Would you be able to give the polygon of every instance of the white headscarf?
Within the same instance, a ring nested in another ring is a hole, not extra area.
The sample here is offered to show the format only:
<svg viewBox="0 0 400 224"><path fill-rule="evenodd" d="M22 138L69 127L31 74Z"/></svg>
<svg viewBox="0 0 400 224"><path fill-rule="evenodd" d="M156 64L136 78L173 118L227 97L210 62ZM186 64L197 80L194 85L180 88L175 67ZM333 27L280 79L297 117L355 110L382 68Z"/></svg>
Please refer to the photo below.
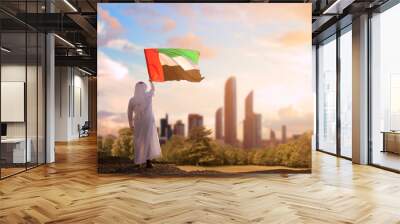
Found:
<svg viewBox="0 0 400 224"><path fill-rule="evenodd" d="M148 100L146 96L146 92L147 86L144 82L138 82L137 84L136 82L134 95L133 99L134 105L133 111L134 109L135 114L141 114L146 108L148 104Z"/></svg>

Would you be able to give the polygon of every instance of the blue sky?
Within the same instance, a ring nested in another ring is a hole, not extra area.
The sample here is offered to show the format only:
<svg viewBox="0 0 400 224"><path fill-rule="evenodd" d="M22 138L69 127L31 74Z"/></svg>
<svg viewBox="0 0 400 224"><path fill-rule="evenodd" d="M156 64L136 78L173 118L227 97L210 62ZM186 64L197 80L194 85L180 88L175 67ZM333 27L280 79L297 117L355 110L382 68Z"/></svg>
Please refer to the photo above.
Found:
<svg viewBox="0 0 400 224"><path fill-rule="evenodd" d="M251 90L255 92L255 111L263 115L263 137L267 138L270 129L274 129L279 133L280 125L287 124L289 134L296 134L312 129L313 100L311 66L311 4L144 4L122 3L99 3L98 30L98 70L99 112L105 116L100 116L100 124L104 134L113 133L120 128L127 125L126 114L127 102L132 95L135 82L148 79L143 52L143 48L171 47L196 49L200 51L200 70L205 79L201 83L177 82L156 83L156 95L153 102L153 108L157 121L168 112L172 124L179 119L186 123L188 113L198 113L203 115L206 127L213 129L215 111L223 105L223 87L227 78L234 75L237 80L238 139L242 139L242 122L244 114L244 98Z"/></svg>

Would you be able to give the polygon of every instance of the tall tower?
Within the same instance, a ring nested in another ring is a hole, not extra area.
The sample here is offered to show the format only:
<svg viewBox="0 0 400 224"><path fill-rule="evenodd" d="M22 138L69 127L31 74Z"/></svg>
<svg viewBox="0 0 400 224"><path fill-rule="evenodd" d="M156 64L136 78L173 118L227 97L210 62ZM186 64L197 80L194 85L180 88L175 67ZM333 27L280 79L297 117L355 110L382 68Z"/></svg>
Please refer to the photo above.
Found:
<svg viewBox="0 0 400 224"><path fill-rule="evenodd" d="M253 91L252 91L246 96L245 101L245 117L249 117L253 115L254 114L253 107Z"/></svg>
<svg viewBox="0 0 400 224"><path fill-rule="evenodd" d="M223 111L222 107L216 111L215 118L215 138L219 140L222 139L223 139Z"/></svg>
<svg viewBox="0 0 400 224"><path fill-rule="evenodd" d="M236 81L235 77L230 77L226 82L225 86L224 107L224 139L225 143L233 145L237 144L237 121L236 100Z"/></svg>
<svg viewBox="0 0 400 224"><path fill-rule="evenodd" d="M282 125L282 138L281 139L282 143L286 143L287 139L287 132L286 125Z"/></svg>
<svg viewBox="0 0 400 224"><path fill-rule="evenodd" d="M255 118L253 110L253 91L252 91L246 96L245 101L245 118L243 124L243 146L245 149L249 149L254 148L255 144Z"/></svg>
<svg viewBox="0 0 400 224"><path fill-rule="evenodd" d="M168 139L172 136L172 132L170 124L168 122L168 113L167 115L166 113L165 118L160 119L160 128L161 130L160 137L164 137Z"/></svg>
<svg viewBox="0 0 400 224"><path fill-rule="evenodd" d="M275 142L276 141L276 137L275 133L271 128L270 133L270 140Z"/></svg>
<svg viewBox="0 0 400 224"><path fill-rule="evenodd" d="M188 117L188 135L190 134L191 130L195 127L199 127L203 126L203 116L202 116L198 114L189 114Z"/></svg>
<svg viewBox="0 0 400 224"><path fill-rule="evenodd" d="M260 113L254 115L255 131L255 147L260 147L262 144L262 117Z"/></svg>
<svg viewBox="0 0 400 224"><path fill-rule="evenodd" d="M181 120L178 120L174 125L173 129L173 133L174 135L183 136L185 135L185 126Z"/></svg>
<svg viewBox="0 0 400 224"><path fill-rule="evenodd" d="M172 134L172 130L171 126L168 122L168 114L166 114L165 118L161 118L160 120L160 124L159 139L161 144L163 144L168 140L171 138Z"/></svg>

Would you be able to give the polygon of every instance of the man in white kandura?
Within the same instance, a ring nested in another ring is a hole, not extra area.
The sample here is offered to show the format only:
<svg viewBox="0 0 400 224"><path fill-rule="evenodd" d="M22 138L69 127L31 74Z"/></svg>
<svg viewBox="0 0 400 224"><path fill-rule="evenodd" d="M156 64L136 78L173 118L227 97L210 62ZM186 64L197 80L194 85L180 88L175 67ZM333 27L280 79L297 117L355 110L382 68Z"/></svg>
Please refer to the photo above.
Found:
<svg viewBox="0 0 400 224"><path fill-rule="evenodd" d="M151 160L161 155L161 149L160 145L154 117L152 109L152 99L155 90L154 85L150 80L151 87L151 91L146 91L147 85L143 82L138 82L135 87L134 96L129 100L128 111L129 126L133 132L134 140L134 160L135 164L142 164L146 163L146 168L152 168ZM133 113L135 114L133 119Z"/></svg>

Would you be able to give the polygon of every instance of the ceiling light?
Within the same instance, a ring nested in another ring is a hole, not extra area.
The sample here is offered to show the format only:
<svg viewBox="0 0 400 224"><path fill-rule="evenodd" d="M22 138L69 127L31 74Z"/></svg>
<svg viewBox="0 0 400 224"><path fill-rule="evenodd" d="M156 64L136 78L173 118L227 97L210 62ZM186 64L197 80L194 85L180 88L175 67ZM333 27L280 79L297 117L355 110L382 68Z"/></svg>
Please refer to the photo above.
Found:
<svg viewBox="0 0 400 224"><path fill-rule="evenodd" d="M78 67L78 71L79 70L84 73L90 76L94 75L93 74L89 72Z"/></svg>
<svg viewBox="0 0 400 224"><path fill-rule="evenodd" d="M78 12L78 10L69 2L67 1L69 0L64 0L64 3L68 5L74 12Z"/></svg>
<svg viewBox="0 0 400 224"><path fill-rule="evenodd" d="M60 36L56 34L53 35L68 45L74 48L75 48L75 45L74 45L70 42Z"/></svg>
<svg viewBox="0 0 400 224"><path fill-rule="evenodd" d="M7 53L10 53L12 51L6 48L2 47L0 48L2 52L3 51Z"/></svg>
<svg viewBox="0 0 400 224"><path fill-rule="evenodd" d="M356 0L337 0L332 4L322 13L323 15L332 14L342 14L344 9L353 3Z"/></svg>

